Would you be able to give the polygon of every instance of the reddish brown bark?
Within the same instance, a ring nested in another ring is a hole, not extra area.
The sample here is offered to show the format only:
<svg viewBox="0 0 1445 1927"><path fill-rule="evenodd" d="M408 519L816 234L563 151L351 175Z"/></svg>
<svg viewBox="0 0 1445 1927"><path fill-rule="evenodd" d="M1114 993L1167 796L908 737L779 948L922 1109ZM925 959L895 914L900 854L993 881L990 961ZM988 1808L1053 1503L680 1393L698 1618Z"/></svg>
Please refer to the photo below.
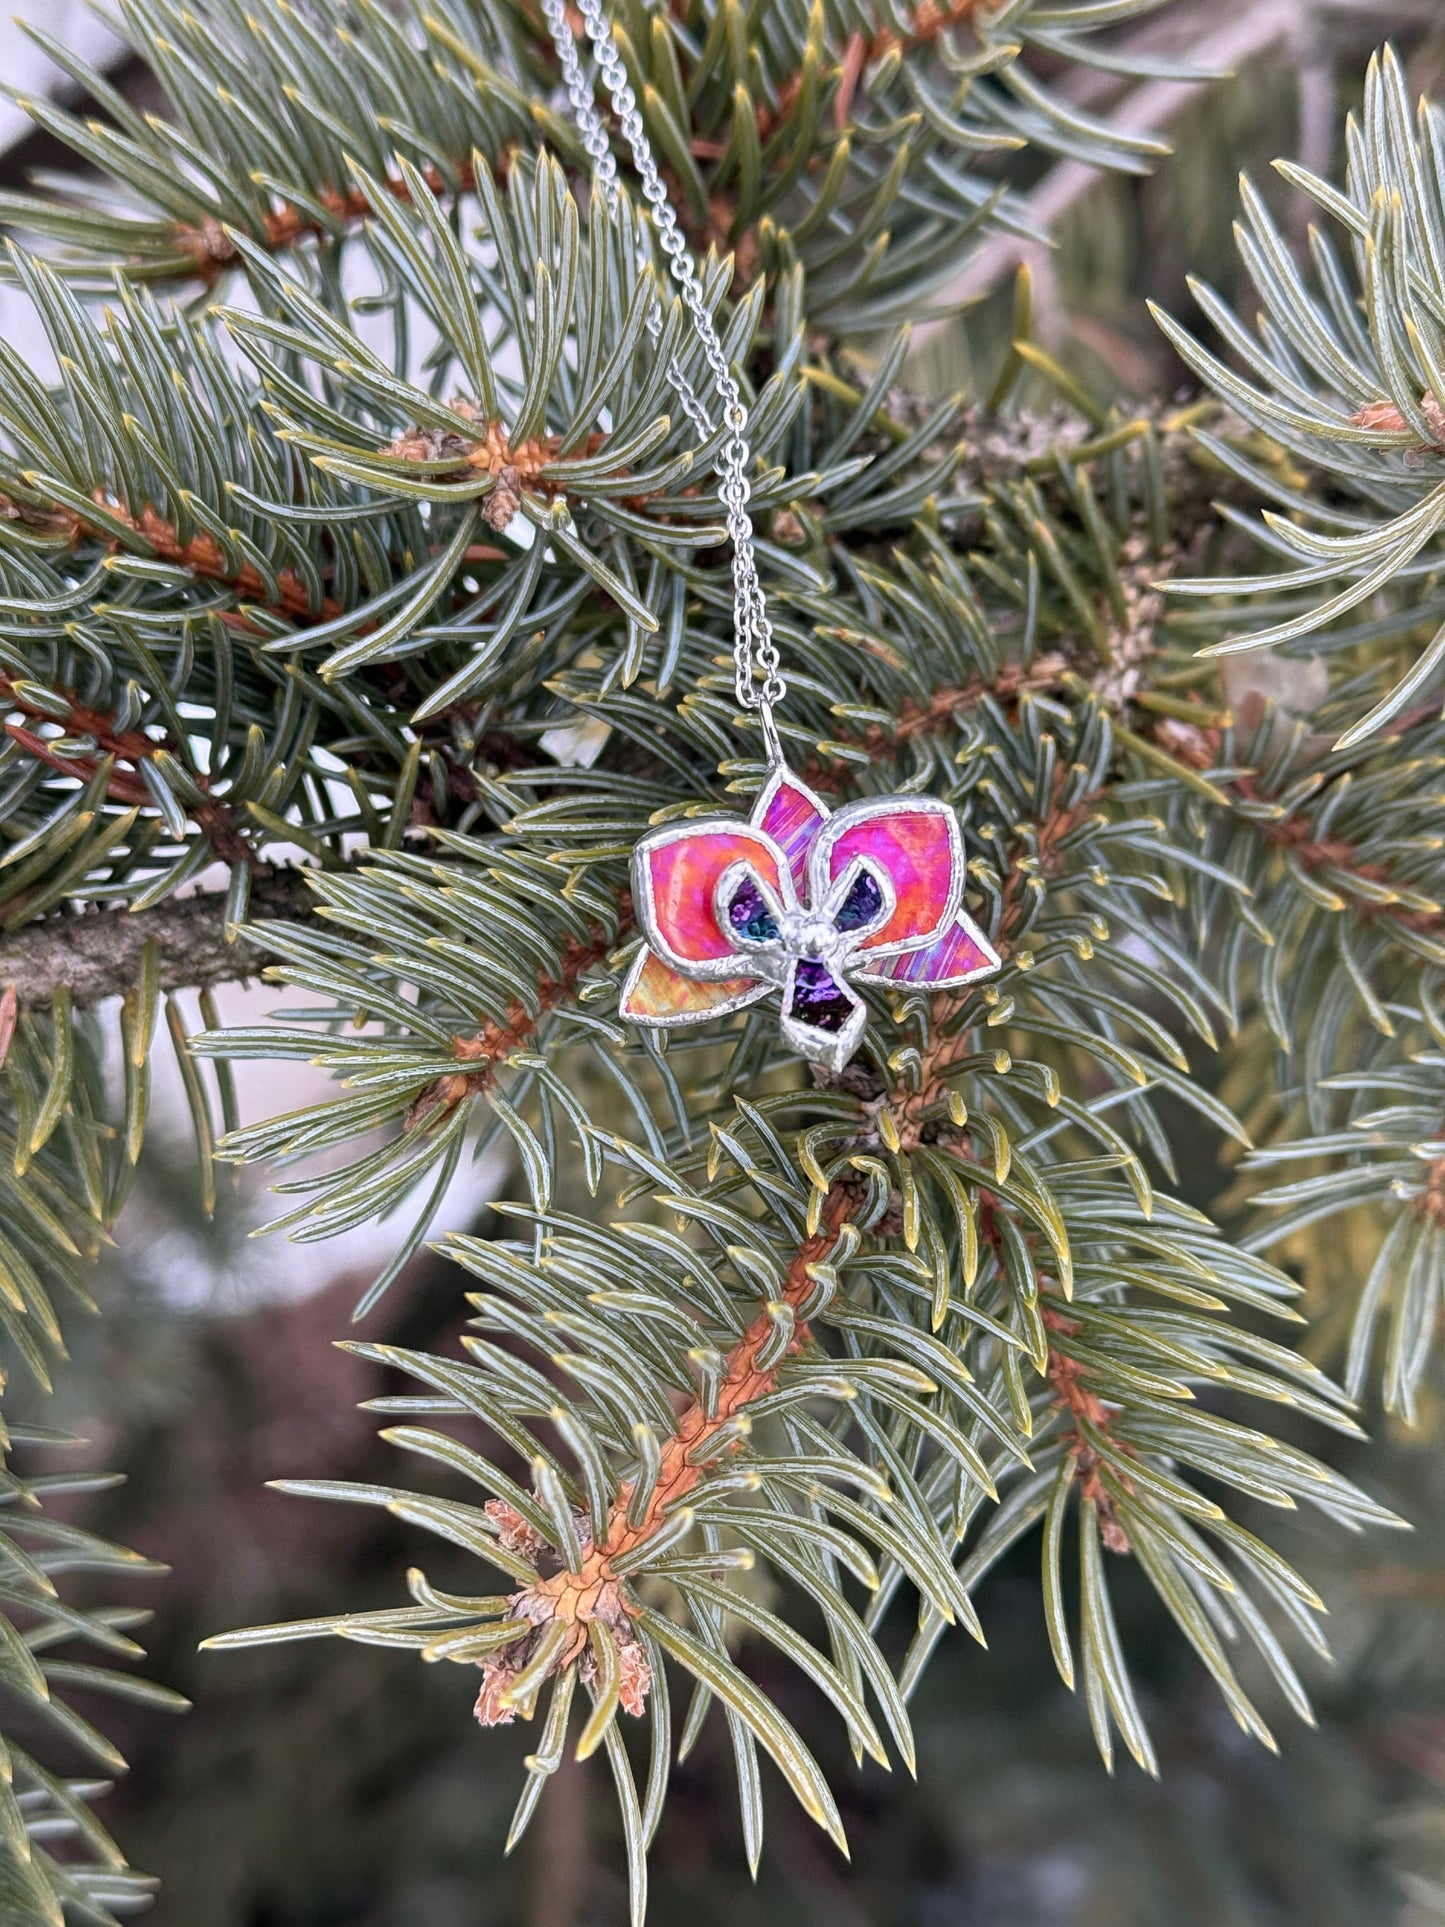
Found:
<svg viewBox="0 0 1445 1927"><path fill-rule="evenodd" d="M328 621L341 613L341 604L325 596L318 612L312 609L309 591L294 570L284 567L276 575L276 596L252 564L244 562L239 571L230 569L215 538L203 532L182 543L175 526L148 503L135 515L123 504L97 498L97 505L142 537L154 558L187 569L199 579L217 581L233 589L239 596L301 622ZM86 538L98 540L114 551L118 545L110 529L98 519L93 522L69 508L39 509L0 497L0 516L77 542ZM244 618L237 616L227 619L244 626Z"/></svg>
<svg viewBox="0 0 1445 1927"><path fill-rule="evenodd" d="M1125 1555L1131 1548L1112 1495L1100 1477L1105 1462L1083 1428L1086 1424L1099 1434L1108 1434L1113 1409L1083 1383L1084 1368L1064 1351L1050 1347L1045 1372L1057 1395L1056 1404L1065 1413L1069 1434L1066 1449L1074 1464L1074 1475L1081 1497L1093 1504L1103 1544L1111 1551ZM1066 1338L1078 1334L1079 1322L1046 1303L1041 1314L1044 1326ZM1133 1485L1126 1475L1120 1475L1122 1485L1132 1493Z"/></svg>
<svg viewBox="0 0 1445 1927"><path fill-rule="evenodd" d="M905 697L896 719L888 725L874 723L859 732L838 738L865 750L873 761L891 760L903 744L916 737L942 733L955 725L958 716L990 698L1010 710L1027 691L1057 692L1062 686L1061 677L1068 664L1062 656L1048 653L1027 664L1008 664L993 678L974 677L966 684L941 686L924 701ZM852 766L845 758L824 762L814 759L803 772L804 780L816 789L833 790L846 780Z"/></svg>
<svg viewBox="0 0 1445 1927"><path fill-rule="evenodd" d="M539 975L536 1014L516 999L511 1002L504 1022L489 1021L475 1034L456 1038L453 1044L460 1068L435 1080L414 1101L406 1115L405 1128L409 1130L440 1108L449 1109L490 1089L504 1060L529 1039L542 1018L572 994L583 971L600 964L631 927L630 897L624 902L617 931L610 936L597 925L589 942L570 937L565 945L561 966L555 977L545 972Z"/></svg>
<svg viewBox="0 0 1445 1927"><path fill-rule="evenodd" d="M198 225L178 224L176 231L178 245L195 260L197 270L209 280L236 260L237 249L222 224L210 217ZM294 246L309 236L320 236L326 231L322 221L293 205L284 203L266 216L261 239L269 250L278 251ZM325 186L318 191L316 198L340 223L356 223L366 218L373 211L365 195L356 187L344 192ZM439 170L430 165L421 171L429 189L439 197L450 191ZM412 198L409 187L402 178L388 178L383 185L394 199L406 203ZM468 165L457 169L457 191L468 192L476 185L473 169ZM504 174L504 162L498 168Z"/></svg>
<svg viewBox="0 0 1445 1927"><path fill-rule="evenodd" d="M128 807L154 807L154 799L138 771L145 760L163 748L175 755L177 747L172 740L158 742L141 731L116 731L114 716L82 704L69 691L56 691L71 706L62 726L67 736L87 738L95 743L95 753L61 754L45 739L21 723L9 720L3 725L7 735L31 756L62 773L88 782L107 757L115 759L107 786L107 796ZM224 862L255 864L255 853L237 826L228 803L208 794L203 802L182 805ZM50 722L58 719L16 687L11 678L0 671L0 710L13 709L35 720ZM188 768L187 773L203 792L210 790L207 774Z"/></svg>

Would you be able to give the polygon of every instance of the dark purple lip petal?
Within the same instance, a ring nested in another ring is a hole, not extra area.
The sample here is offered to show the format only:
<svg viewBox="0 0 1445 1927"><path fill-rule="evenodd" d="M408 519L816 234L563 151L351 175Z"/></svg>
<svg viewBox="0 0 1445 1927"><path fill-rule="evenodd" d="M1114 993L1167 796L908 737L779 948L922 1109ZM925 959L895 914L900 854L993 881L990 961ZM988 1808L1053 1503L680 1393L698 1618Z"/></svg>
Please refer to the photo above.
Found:
<svg viewBox="0 0 1445 1927"><path fill-rule="evenodd" d="M834 917L835 928L840 931L847 931L872 923L882 911L884 903L881 887L870 871L862 870L855 879L844 901Z"/></svg>
<svg viewBox="0 0 1445 1927"><path fill-rule="evenodd" d="M796 967L790 1015L797 1021L824 1032L835 1033L843 1029L856 1007L855 1002L836 982L820 960L800 960Z"/></svg>
<svg viewBox="0 0 1445 1927"><path fill-rule="evenodd" d="M744 878L736 888L728 905L728 919L734 931L740 936L752 942L776 941L780 934L779 927L756 882L751 878Z"/></svg>

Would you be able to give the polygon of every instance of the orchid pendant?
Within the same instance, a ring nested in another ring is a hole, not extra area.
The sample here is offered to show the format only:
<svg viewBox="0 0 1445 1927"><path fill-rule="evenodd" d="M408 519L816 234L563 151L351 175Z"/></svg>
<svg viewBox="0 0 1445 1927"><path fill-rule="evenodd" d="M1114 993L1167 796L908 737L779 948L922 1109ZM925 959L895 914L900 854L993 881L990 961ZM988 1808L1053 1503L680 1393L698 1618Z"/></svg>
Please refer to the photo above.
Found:
<svg viewBox="0 0 1445 1927"><path fill-rule="evenodd" d="M802 1056L837 1071L849 1061L860 1043L869 1013L855 983L933 990L961 987L1000 968L998 955L963 907L966 863L957 815L947 803L922 795L858 801L832 812L793 775L778 769L761 792L749 819L718 817L667 825L641 839L634 856L634 900L646 941L624 985L620 1014L635 1023L662 1028L697 1023L741 1009L777 990L781 995L781 1034Z"/></svg>

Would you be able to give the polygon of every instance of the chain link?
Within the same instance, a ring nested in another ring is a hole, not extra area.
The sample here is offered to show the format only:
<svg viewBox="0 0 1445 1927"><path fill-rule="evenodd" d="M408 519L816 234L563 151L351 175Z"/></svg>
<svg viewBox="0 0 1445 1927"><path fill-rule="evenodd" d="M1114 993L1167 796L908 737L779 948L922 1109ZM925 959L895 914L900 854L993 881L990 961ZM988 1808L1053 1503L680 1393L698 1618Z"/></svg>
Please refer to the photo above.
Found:
<svg viewBox="0 0 1445 1927"><path fill-rule="evenodd" d="M757 566L749 511L751 451L747 437L748 413L705 298L698 273L654 157L632 87L599 0L572 0L584 23L651 213L653 228L702 346L721 404L722 441L715 461L733 554L736 695L741 707L758 711L771 763L783 761L772 710L787 693ZM615 212L620 196L616 162L592 89L583 72L567 12L567 0L542 0L542 7L556 47L569 100L593 168L595 184ZM668 376L688 417L705 441L718 432L674 353L669 359ZM660 340L663 322L659 303L653 303L645 321L653 341Z"/></svg>

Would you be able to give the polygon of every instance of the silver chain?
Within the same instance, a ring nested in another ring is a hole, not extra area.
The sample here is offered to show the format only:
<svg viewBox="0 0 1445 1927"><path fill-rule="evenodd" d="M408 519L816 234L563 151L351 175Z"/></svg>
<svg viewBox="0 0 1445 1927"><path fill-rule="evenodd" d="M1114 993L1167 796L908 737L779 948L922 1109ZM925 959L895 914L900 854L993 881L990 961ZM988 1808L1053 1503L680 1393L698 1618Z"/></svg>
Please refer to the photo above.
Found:
<svg viewBox="0 0 1445 1927"><path fill-rule="evenodd" d="M701 343L721 402L724 437L715 461L733 554L736 696L742 708L758 711L770 762L781 765L782 754L772 711L787 692L757 567L749 509L751 452L747 438L748 414L705 299L698 273L656 163L632 87L599 0L572 0L582 18L652 215L653 228ZM620 196L616 163L592 88L583 73L564 0L541 0L555 45L572 109L594 169L594 182L614 211ZM687 416L706 441L716 429L674 354L666 371ZM654 342L660 338L663 324L659 303L652 302L646 323Z"/></svg>

